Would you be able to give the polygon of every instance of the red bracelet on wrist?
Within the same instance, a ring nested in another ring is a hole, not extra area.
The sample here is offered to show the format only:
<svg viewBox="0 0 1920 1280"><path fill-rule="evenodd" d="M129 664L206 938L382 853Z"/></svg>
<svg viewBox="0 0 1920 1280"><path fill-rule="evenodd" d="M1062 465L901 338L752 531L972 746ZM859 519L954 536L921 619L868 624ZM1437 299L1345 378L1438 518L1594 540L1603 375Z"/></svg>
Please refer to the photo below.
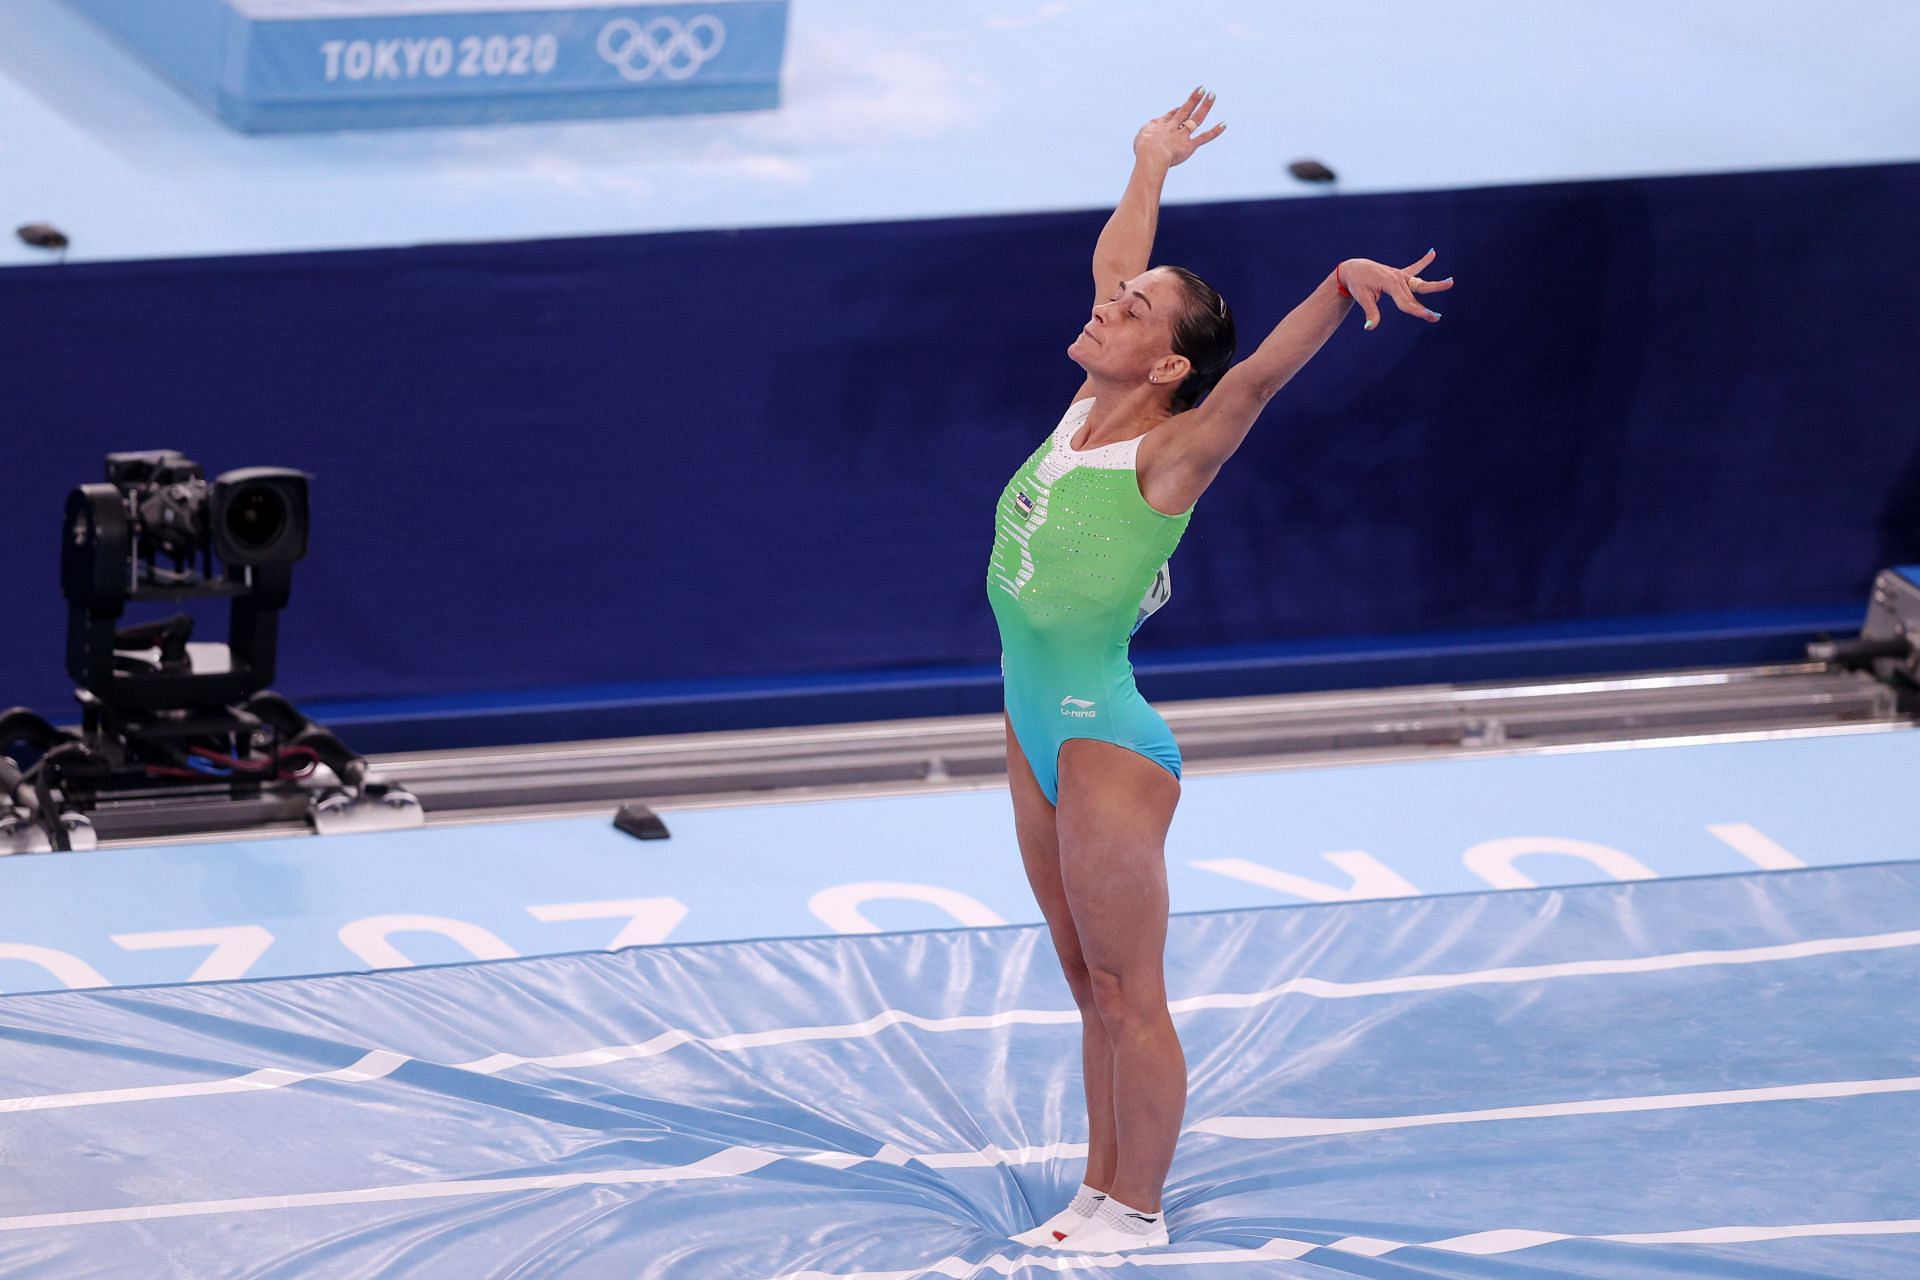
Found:
<svg viewBox="0 0 1920 1280"><path fill-rule="evenodd" d="M1344 297L1352 300L1352 296L1345 286L1340 276L1339 266L1337 264L1335 273L1336 277L1336 287L1339 294Z"/></svg>

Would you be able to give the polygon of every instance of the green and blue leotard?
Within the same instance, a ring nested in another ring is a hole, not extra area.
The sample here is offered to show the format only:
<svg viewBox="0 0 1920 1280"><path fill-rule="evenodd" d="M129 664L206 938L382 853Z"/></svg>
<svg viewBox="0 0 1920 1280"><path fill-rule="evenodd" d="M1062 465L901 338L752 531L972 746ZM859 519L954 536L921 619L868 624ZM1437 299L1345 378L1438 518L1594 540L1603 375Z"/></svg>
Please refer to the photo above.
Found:
<svg viewBox="0 0 1920 1280"><path fill-rule="evenodd" d="M1187 527L1192 511L1170 516L1150 506L1140 492L1135 464L1140 437L1078 452L1070 445L1095 403L1088 397L1072 404L1058 426L1009 481L998 502L995 536L987 577L988 594L1002 640L1005 705L1017 740L1049 802L1057 803L1059 750L1067 739L1086 738L1115 743L1150 758L1180 777L1180 751L1163 719L1137 692L1127 646L1133 632L1170 594L1167 563Z"/></svg>

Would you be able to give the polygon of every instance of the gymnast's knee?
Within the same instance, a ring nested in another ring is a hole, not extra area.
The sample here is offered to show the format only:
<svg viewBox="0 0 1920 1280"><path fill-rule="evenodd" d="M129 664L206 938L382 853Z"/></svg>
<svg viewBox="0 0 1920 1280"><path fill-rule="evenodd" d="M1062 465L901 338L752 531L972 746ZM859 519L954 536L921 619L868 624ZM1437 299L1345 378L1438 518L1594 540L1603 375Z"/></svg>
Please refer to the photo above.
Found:
<svg viewBox="0 0 1920 1280"><path fill-rule="evenodd" d="M1090 964L1086 968L1092 1003L1097 1014L1110 1034L1117 1034L1163 1020L1169 1016L1163 989L1157 976L1130 979L1120 971Z"/></svg>
<svg viewBox="0 0 1920 1280"><path fill-rule="evenodd" d="M1084 1016L1099 1017L1094 995L1094 989L1089 970L1083 959L1078 956L1063 953L1059 957L1061 968L1075 1003Z"/></svg>

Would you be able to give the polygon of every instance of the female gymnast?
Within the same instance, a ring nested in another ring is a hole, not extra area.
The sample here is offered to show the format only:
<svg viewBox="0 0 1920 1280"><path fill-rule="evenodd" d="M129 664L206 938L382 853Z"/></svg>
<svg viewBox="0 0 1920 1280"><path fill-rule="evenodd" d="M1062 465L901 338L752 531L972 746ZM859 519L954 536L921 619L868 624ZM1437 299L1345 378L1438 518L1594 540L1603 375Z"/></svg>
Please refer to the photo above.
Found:
<svg viewBox="0 0 1920 1280"><path fill-rule="evenodd" d="M1130 634L1169 596L1167 564L1199 499L1272 397L1310 360L1358 301L1373 331L1383 296L1411 316L1439 320L1417 297L1452 285L1419 278L1434 250L1402 270L1360 258L1345 260L1237 366L1232 312L1217 292L1183 267L1148 267L1166 173L1223 132L1224 123L1199 133L1214 96L1197 88L1183 104L1144 125L1134 140L1135 166L1122 200L1098 239L1093 258L1095 296L1090 319L1066 351L1087 375L1058 426L1012 478L1000 498L986 587L1002 641L1009 780L1022 859L1082 1019L1082 1060L1090 1139L1086 1177L1069 1207L1014 1240L1076 1251L1112 1252L1168 1243L1160 1201L1186 1104L1186 1067L1167 1004L1162 964L1169 908L1163 844L1180 794L1180 753L1164 721L1137 693L1127 651Z"/></svg>

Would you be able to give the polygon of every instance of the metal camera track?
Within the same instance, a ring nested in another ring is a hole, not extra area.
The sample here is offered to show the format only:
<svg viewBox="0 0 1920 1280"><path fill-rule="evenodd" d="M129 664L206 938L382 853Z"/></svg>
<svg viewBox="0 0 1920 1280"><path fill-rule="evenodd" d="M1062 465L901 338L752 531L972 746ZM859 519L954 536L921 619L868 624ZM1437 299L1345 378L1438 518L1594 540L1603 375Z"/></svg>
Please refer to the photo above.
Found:
<svg viewBox="0 0 1920 1280"><path fill-rule="evenodd" d="M1158 706L1181 743L1189 775L1677 742L1882 731L1912 726L1892 690L1867 674L1810 662L1723 670L1689 670L1615 677L1170 702ZM991 788L1005 783L1005 742L998 714L840 725L690 734L371 757L368 763L418 797L431 825L605 813L623 802L684 809ZM306 833L308 826L290 814L243 832L147 832L138 838L102 829L102 844Z"/></svg>

